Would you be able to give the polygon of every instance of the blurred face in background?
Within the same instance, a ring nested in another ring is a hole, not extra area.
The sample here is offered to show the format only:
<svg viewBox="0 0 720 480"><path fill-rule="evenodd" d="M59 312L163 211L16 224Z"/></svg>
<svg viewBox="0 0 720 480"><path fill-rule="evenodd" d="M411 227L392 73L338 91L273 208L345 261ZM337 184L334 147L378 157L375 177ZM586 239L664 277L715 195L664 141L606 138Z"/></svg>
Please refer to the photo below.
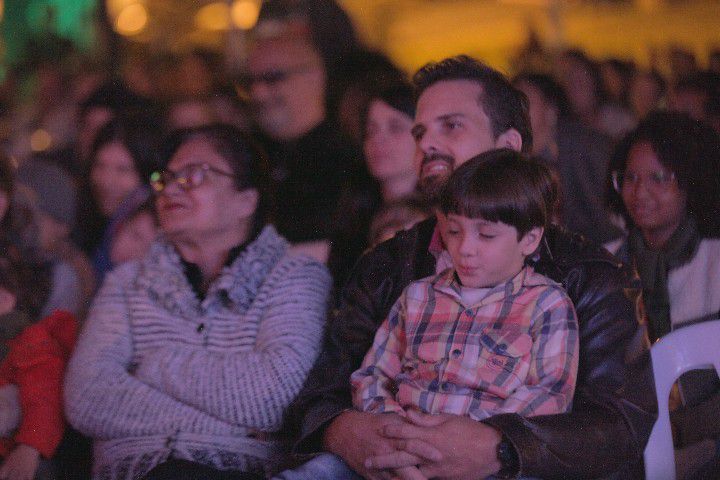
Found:
<svg viewBox="0 0 720 480"><path fill-rule="evenodd" d="M106 216L111 216L130 193L141 185L141 178L136 170L131 154L122 143L115 141L103 146L97 151L95 160L91 169L90 178L93 193L101 212Z"/></svg>
<svg viewBox="0 0 720 480"><path fill-rule="evenodd" d="M681 189L672 172L660 162L650 143L642 141L636 144L630 149L621 187L621 195L628 213L645 238L669 238L686 216L686 195Z"/></svg>
<svg viewBox="0 0 720 480"><path fill-rule="evenodd" d="M326 81L324 67L319 53L304 39L284 39L262 40L255 45L248 60L249 77L247 83L256 121L262 130L270 137L279 140L290 140L298 138L319 124L325 118L325 85Z"/></svg>
<svg viewBox="0 0 720 480"><path fill-rule="evenodd" d="M125 222L119 227L114 237L110 255L112 264L115 265L144 257L157 234L157 223L153 215L148 211L140 211Z"/></svg>
<svg viewBox="0 0 720 480"><path fill-rule="evenodd" d="M404 113L393 108L381 100L377 99L371 102L368 112L364 142L364 152L368 168L371 174L381 182L400 176L416 176L417 172L414 163L414 158L416 147L411 132L413 124L413 119Z"/></svg>

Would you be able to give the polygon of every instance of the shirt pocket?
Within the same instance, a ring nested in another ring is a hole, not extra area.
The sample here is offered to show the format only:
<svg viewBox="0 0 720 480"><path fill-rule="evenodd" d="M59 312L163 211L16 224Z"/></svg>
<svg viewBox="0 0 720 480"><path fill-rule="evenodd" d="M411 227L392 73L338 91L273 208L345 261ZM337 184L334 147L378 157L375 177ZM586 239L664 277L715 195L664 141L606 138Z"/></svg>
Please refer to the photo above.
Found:
<svg viewBox="0 0 720 480"><path fill-rule="evenodd" d="M518 387L523 384L529 369L532 344L532 338L525 330L517 328L503 328L501 329L485 329L472 336L464 347L453 350L450 356L449 372L454 372L457 377L452 380L469 387L487 390L502 397L507 396Z"/></svg>

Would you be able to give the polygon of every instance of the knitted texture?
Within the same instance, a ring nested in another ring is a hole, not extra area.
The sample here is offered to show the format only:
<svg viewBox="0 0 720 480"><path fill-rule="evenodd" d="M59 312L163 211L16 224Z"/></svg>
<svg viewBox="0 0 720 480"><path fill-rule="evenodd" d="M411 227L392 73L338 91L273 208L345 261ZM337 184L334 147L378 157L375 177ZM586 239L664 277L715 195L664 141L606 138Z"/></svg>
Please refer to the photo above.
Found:
<svg viewBox="0 0 720 480"><path fill-rule="evenodd" d="M268 439L268 433L279 431L286 407L298 393L319 352L331 279L324 266L307 257L287 255L287 242L268 225L254 242L212 283L203 302L198 300L185 276L180 258L173 247L160 239L142 261L124 265L109 274L94 303L68 369L65 387L66 417L75 428L94 438L95 454L94 478L113 479L137 479L169 457L198 462L221 470L270 471L278 457L279 444Z"/></svg>

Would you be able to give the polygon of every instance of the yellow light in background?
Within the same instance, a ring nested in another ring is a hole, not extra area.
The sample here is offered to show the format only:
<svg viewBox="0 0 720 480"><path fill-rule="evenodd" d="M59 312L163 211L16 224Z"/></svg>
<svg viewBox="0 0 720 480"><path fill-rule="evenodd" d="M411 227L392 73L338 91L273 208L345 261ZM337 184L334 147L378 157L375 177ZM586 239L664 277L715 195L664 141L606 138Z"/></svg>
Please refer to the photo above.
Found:
<svg viewBox="0 0 720 480"><path fill-rule="evenodd" d="M4 12L4 0L0 0L0 21L2 20Z"/></svg>
<svg viewBox="0 0 720 480"><path fill-rule="evenodd" d="M46 130L42 129L38 129L31 134L30 139L30 146L33 152L37 152L46 151L52 144L52 137Z"/></svg>
<svg viewBox="0 0 720 480"><path fill-rule="evenodd" d="M212 31L225 30L229 28L229 19L230 13L228 5L226 3L216 2L207 5L198 10L195 17L195 23L198 28Z"/></svg>
<svg viewBox="0 0 720 480"><path fill-rule="evenodd" d="M106 9L108 14L111 19L116 19L121 12L127 7L134 4L144 2L137 0L106 0Z"/></svg>
<svg viewBox="0 0 720 480"><path fill-rule="evenodd" d="M254 27L258 20L261 6L261 0L236 0L233 4L231 10L231 15L234 25L241 29L248 30Z"/></svg>
<svg viewBox="0 0 720 480"><path fill-rule="evenodd" d="M120 11L115 22L115 29L119 34L128 36L138 34L146 27L148 20L148 14L144 5L136 3L127 6Z"/></svg>

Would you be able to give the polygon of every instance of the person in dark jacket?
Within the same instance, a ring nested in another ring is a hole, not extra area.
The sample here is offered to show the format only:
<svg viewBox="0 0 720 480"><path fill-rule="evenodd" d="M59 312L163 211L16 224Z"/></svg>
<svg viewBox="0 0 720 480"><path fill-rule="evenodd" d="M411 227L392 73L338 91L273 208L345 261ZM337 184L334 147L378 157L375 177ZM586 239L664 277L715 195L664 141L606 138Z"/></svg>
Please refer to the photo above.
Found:
<svg viewBox="0 0 720 480"><path fill-rule="evenodd" d="M349 376L360 365L376 331L402 290L412 281L432 274L442 267L436 259L444 248L434 217L376 247L361 258L343 292L341 305L329 328L325 349L287 418L300 436L294 450L299 454L326 450L341 456L356 472L369 479L384 478L390 470L417 465L423 477L482 478L491 475L509 478L517 475L548 478L630 477L640 460L657 411L647 351L631 352L639 325L636 314L638 283L632 272L602 249L557 227L550 227L533 262L535 270L564 285L578 312L580 341L579 376L571 413L525 418L512 414L497 415L480 422L452 415L421 416L421 420L410 424L393 414L373 415L352 410ZM419 96L413 134L423 155L419 167L421 188L430 198L443 187L453 168L485 150L504 147L528 152L532 141L525 97L508 83L504 75L463 55L425 66L414 77Z"/></svg>

